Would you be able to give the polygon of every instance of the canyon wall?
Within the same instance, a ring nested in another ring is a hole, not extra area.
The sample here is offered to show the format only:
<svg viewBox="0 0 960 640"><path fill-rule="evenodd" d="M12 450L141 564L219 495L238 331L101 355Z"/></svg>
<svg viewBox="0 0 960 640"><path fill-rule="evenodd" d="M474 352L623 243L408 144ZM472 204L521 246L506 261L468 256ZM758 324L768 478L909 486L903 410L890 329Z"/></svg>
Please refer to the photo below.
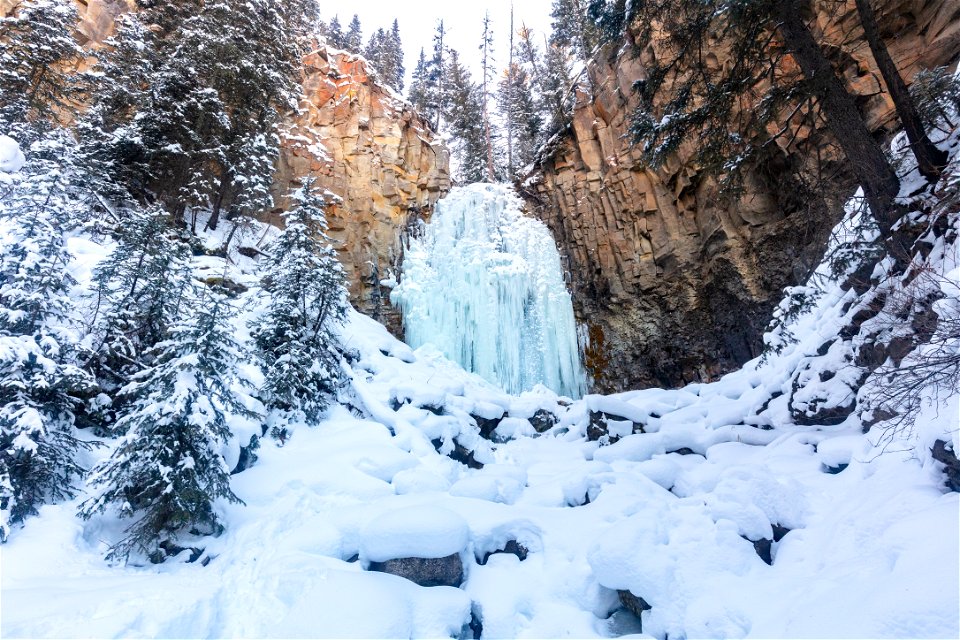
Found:
<svg viewBox="0 0 960 640"><path fill-rule="evenodd" d="M825 166L835 174L829 196L817 199L802 198L796 181L808 168L801 139L787 153L777 147L748 174L743 195L732 203L720 198L715 182L689 163L690 145L658 171L646 167L628 135L630 115L637 103L632 87L644 75L644 65L631 40L609 48L587 66L587 90L579 91L571 125L545 153L523 187L533 211L550 226L566 260L577 313L591 340L585 359L597 390L612 391L641 386L672 386L713 379L761 353L763 332L784 287L803 281L821 258L829 232L842 213L842 202L855 188L838 157ZM919 69L956 62L960 48L960 4L955 0L880 0L877 5L886 42L904 78L909 81ZM857 98L872 130L885 140L897 125L894 109L861 32L852 0L838 11L836 3L820 6L814 30ZM725 62L721 51L712 51L718 65Z"/></svg>

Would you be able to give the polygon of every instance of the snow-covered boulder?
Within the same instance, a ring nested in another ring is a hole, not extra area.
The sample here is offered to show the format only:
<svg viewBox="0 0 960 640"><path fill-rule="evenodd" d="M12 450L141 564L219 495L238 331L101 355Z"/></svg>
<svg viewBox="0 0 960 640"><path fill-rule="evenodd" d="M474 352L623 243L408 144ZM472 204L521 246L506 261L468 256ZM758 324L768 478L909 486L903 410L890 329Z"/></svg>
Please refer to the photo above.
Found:
<svg viewBox="0 0 960 640"><path fill-rule="evenodd" d="M8 136L4 135L0 135L0 173L15 173L20 170L25 163L26 159L17 142Z"/></svg>
<svg viewBox="0 0 960 640"><path fill-rule="evenodd" d="M360 556L370 570L398 575L422 586L448 586L459 587L463 580L463 566L460 554L465 551L469 540L469 529L465 520L454 512L439 507L419 506L390 511L372 520L361 532Z"/></svg>

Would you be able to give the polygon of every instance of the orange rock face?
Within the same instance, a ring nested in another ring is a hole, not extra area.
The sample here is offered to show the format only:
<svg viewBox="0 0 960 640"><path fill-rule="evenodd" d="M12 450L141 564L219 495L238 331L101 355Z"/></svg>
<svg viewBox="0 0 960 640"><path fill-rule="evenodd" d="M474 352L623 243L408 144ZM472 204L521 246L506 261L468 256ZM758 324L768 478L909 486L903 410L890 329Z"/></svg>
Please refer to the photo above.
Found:
<svg viewBox="0 0 960 640"><path fill-rule="evenodd" d="M690 147L656 172L645 166L628 136L630 114L636 105L632 84L644 76L642 58L614 47L587 66L592 91L578 95L572 125L543 159L526 186L531 208L551 227L565 257L578 316L586 324L591 341L586 360L598 390L610 391L640 386L670 386L714 378L761 353L763 332L784 287L804 280L821 257L827 237L854 185L835 156L829 169L839 172L831 182L833 196L810 202L800 198L787 168L807 165L802 139L788 151L779 150L748 176L743 197L729 204L719 198L715 183L689 164ZM877 5L888 48L908 82L919 69L956 62L960 47L960 4L954 0L878 0ZM857 94L870 127L885 138L897 126L896 115L862 35L852 0L840 10L824 2L815 24L851 90ZM710 53L718 64L724 63L722 51Z"/></svg>
<svg viewBox="0 0 960 640"><path fill-rule="evenodd" d="M300 105L301 114L292 118L284 130L281 156L275 180L275 199L281 211L288 204L286 196L307 175L317 176L320 185L343 200L328 210L329 231L349 276L352 301L360 309L387 322L395 331L399 331L399 317L386 300L386 293L376 281L397 272L402 256L402 237L412 222L428 217L436 201L450 188L448 149L434 136L425 121L407 104L372 77L363 59L332 49L319 48L304 58L303 73L304 96Z"/></svg>

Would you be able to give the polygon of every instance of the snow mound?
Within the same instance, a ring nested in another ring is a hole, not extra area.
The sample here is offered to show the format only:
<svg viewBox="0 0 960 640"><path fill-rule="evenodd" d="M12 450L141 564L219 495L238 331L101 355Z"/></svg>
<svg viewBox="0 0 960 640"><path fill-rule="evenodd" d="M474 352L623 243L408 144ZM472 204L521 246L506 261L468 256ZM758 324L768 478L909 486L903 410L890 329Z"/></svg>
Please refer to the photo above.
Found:
<svg viewBox="0 0 960 640"><path fill-rule="evenodd" d="M469 541L469 528L467 522L457 514L447 509L428 506L419 506L389 511L375 518L364 527L361 533L360 556L369 562L382 562L393 559L406 558L441 558L464 551Z"/></svg>
<svg viewBox="0 0 960 640"><path fill-rule="evenodd" d="M26 161L25 157L18 143L13 139L5 135L0 135L0 172L7 173L16 173L22 168Z"/></svg>

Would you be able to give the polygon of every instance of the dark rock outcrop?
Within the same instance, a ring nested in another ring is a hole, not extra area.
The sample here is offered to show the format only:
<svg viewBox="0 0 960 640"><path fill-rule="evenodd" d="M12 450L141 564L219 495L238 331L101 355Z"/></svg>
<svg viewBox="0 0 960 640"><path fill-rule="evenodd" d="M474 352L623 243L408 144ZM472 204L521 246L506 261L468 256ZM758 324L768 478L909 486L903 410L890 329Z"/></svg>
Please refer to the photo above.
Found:
<svg viewBox="0 0 960 640"><path fill-rule="evenodd" d="M464 575L462 562L459 554L452 554L442 558L407 558L393 559L382 562L371 562L368 568L372 571L377 571L402 577L424 587L437 586L445 586L458 587L463 583Z"/></svg>
<svg viewBox="0 0 960 640"><path fill-rule="evenodd" d="M945 487L951 491L960 492L960 459L958 459L957 453L952 449L952 445L948 446L946 442L942 440L936 440L931 451L933 459L939 462L943 465L943 471L945 478Z"/></svg>

